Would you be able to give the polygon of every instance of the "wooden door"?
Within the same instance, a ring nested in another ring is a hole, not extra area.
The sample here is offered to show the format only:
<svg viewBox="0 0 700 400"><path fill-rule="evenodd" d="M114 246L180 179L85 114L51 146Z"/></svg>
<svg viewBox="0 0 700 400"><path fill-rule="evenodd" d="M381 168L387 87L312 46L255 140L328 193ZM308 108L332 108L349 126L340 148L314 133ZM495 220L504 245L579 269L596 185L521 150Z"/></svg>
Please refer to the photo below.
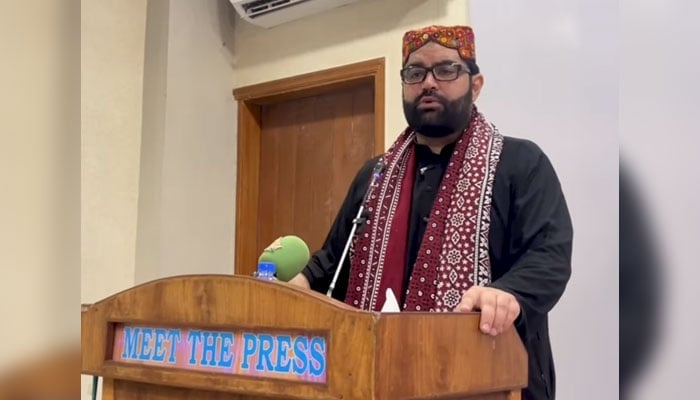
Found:
<svg viewBox="0 0 700 400"><path fill-rule="evenodd" d="M294 234L303 239L312 251L320 248L335 217L346 195L349 186L357 171L374 153L374 118L373 90L369 83L320 95L263 106L261 119L262 123L259 189L257 254L279 236Z"/></svg>
<svg viewBox="0 0 700 400"><path fill-rule="evenodd" d="M238 136L238 164L235 273L248 275L255 271L258 257L264 249L279 236L294 235L301 237L308 245L312 252L320 248L345 197L351 181L363 163L384 150L384 59L379 59L233 90L239 106Z"/></svg>

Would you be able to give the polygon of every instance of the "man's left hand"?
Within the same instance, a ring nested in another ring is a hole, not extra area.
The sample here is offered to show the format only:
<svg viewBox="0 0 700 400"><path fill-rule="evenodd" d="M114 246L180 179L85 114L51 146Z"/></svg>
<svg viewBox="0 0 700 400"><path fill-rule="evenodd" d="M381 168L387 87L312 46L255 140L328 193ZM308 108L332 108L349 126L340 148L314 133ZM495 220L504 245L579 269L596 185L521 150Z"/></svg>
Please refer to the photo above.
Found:
<svg viewBox="0 0 700 400"><path fill-rule="evenodd" d="M511 326L520 313L520 306L516 299L512 294L498 289L478 286L474 286L464 292L460 304L456 307L456 311L461 312L481 311L480 329L483 333L495 336L503 332Z"/></svg>

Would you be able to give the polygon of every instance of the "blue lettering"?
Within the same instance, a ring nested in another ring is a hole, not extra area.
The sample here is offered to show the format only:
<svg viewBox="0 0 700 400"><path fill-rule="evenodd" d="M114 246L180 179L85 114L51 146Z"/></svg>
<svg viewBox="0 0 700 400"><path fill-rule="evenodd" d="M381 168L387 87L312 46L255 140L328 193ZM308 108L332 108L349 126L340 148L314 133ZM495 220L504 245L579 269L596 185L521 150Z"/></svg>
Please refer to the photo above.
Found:
<svg viewBox="0 0 700 400"><path fill-rule="evenodd" d="M127 359L137 359L137 348L138 338L140 335L140 328L133 328L127 326L124 330L124 347L122 355L122 358Z"/></svg>
<svg viewBox="0 0 700 400"><path fill-rule="evenodd" d="M278 347L277 354L277 363L275 367L274 371L280 373L290 373L291 363L290 359L288 355L288 351L292 348L292 341L290 336L286 335L278 335L277 338Z"/></svg>
<svg viewBox="0 0 700 400"><path fill-rule="evenodd" d="M314 337L311 341L310 350L311 360L309 369L311 376L318 377L322 376L325 371L326 367L326 357L325 359L326 344L324 339L320 337Z"/></svg>
<svg viewBox="0 0 700 400"><path fill-rule="evenodd" d="M196 365L196 361L195 357L196 355L197 343L202 341L202 332L197 330L193 330L189 332L187 341L191 344L191 356L188 362L188 364L192 366Z"/></svg>
<svg viewBox="0 0 700 400"><path fill-rule="evenodd" d="M243 334L244 343L243 348L244 346L243 353L243 360L241 365L241 369L246 370L250 368L249 362L249 358L256 353L257 349L257 339L255 335L248 333Z"/></svg>
<svg viewBox="0 0 700 400"><path fill-rule="evenodd" d="M234 344L234 337L232 333L221 333L222 340L221 351L218 366L222 368L228 368L232 367L233 361L233 356L231 350Z"/></svg>
<svg viewBox="0 0 700 400"><path fill-rule="evenodd" d="M203 334L203 346L202 355L200 359L200 364L203 365L216 366L215 356L217 347L217 342L219 334L218 332L209 332L205 331ZM212 338L211 343L209 342L209 338ZM211 357L207 357L208 354Z"/></svg>
<svg viewBox="0 0 700 400"><path fill-rule="evenodd" d="M293 370L294 374L300 375L304 375L308 367L308 362L307 353L309 345L308 338L299 336L295 339L294 344L294 350L296 358L293 366Z"/></svg>
<svg viewBox="0 0 700 400"><path fill-rule="evenodd" d="M168 333L168 339L170 343L170 355L168 361L170 364L174 364L176 361L176 349L178 345L181 340L181 331L177 329L171 329Z"/></svg>
<svg viewBox="0 0 700 400"><path fill-rule="evenodd" d="M266 334L260 334L258 337L260 344L260 350L258 358L258 362L256 366L256 371L273 371L274 367L271 360L271 355L273 348L273 336ZM262 365L264 360L265 366Z"/></svg>
<svg viewBox="0 0 700 400"><path fill-rule="evenodd" d="M153 333L153 328L144 328L142 331L141 353L139 357L140 360L150 360L153 354L151 347L151 340Z"/></svg>
<svg viewBox="0 0 700 400"><path fill-rule="evenodd" d="M163 347L163 342L166 335L166 329L155 329L155 353L153 357L153 361L163 362L165 357L166 351Z"/></svg>

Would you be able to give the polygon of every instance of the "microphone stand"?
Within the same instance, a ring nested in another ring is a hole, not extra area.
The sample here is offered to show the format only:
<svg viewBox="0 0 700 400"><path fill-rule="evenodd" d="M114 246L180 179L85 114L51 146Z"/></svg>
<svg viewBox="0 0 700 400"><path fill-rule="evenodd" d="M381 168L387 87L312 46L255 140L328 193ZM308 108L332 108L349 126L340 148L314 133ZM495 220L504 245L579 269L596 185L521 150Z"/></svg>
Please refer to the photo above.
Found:
<svg viewBox="0 0 700 400"><path fill-rule="evenodd" d="M372 176L372 180L369 186L362 202L359 208L356 216L352 221L352 227L333 278L326 295L331 298L343 265L348 254L353 239L358 228L366 222L367 217L363 215L365 212L365 203L369 198L374 189L377 185L385 166L383 158L380 159L375 166Z"/></svg>
<svg viewBox="0 0 700 400"><path fill-rule="evenodd" d="M360 207L358 211L357 215L352 221L352 226L351 231L347 240L337 268L332 281L327 292L327 297L332 297L332 293L334 289L346 257L348 253L353 239L356 231L366 220L366 217L363 216L364 210L364 202Z"/></svg>

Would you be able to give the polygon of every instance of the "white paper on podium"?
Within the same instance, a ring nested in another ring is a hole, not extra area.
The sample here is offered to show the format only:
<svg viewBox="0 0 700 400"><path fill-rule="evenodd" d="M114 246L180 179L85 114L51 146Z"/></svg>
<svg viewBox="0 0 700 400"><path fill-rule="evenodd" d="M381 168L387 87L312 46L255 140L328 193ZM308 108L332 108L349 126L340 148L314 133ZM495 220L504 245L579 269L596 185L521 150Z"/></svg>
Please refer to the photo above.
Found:
<svg viewBox="0 0 700 400"><path fill-rule="evenodd" d="M392 290L389 288L386 292L386 299L384 304L381 310L381 312L400 312L400 308L397 300Z"/></svg>

